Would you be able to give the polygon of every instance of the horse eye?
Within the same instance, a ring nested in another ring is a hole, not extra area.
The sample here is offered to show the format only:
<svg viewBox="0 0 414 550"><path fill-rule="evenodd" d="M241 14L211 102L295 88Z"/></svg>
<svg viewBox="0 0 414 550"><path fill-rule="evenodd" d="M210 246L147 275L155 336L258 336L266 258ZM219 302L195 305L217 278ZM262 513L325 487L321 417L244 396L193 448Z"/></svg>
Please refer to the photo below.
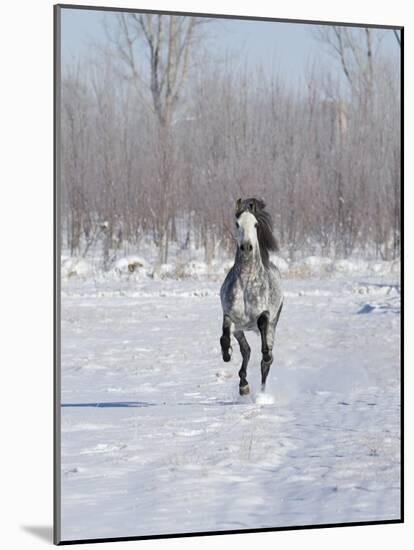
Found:
<svg viewBox="0 0 414 550"><path fill-rule="evenodd" d="M256 221L255 225L256 229L258 227L258 223Z"/></svg>
<svg viewBox="0 0 414 550"><path fill-rule="evenodd" d="M240 227L238 222L236 220L236 227L239 228Z"/></svg>

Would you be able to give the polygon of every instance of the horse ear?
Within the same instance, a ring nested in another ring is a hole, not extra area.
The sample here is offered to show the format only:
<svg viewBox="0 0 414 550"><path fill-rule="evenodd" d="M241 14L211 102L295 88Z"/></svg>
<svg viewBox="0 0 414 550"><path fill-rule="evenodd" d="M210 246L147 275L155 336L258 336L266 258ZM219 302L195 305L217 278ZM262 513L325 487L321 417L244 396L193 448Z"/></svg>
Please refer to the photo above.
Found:
<svg viewBox="0 0 414 550"><path fill-rule="evenodd" d="M255 199L257 207L262 210L266 207L266 206L265 202L261 199Z"/></svg>
<svg viewBox="0 0 414 550"><path fill-rule="evenodd" d="M235 207L236 214L240 212L242 204L242 199L240 198L238 198L236 202L236 209Z"/></svg>
<svg viewBox="0 0 414 550"><path fill-rule="evenodd" d="M251 198L249 202L249 207L250 211L256 214L258 210L262 210L265 208L265 204L263 200L255 198Z"/></svg>

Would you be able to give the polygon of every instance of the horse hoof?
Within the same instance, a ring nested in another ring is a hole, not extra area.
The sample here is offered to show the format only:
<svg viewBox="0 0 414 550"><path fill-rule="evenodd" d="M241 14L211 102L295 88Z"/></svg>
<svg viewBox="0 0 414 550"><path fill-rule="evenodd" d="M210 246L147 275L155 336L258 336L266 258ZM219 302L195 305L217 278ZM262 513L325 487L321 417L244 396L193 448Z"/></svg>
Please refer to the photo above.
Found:
<svg viewBox="0 0 414 550"><path fill-rule="evenodd" d="M232 348L231 346L226 350L222 350L223 360L225 362L229 362L231 359L232 352Z"/></svg>
<svg viewBox="0 0 414 550"><path fill-rule="evenodd" d="M249 393L249 387L247 384L244 386L240 386L239 388L239 392L241 396L248 395Z"/></svg>

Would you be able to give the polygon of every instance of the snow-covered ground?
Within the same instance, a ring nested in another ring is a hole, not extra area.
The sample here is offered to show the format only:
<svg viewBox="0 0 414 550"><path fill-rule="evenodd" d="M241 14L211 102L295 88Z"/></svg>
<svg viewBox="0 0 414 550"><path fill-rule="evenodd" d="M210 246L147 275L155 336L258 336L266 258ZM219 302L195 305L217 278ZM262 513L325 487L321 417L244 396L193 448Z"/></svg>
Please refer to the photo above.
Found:
<svg viewBox="0 0 414 550"><path fill-rule="evenodd" d="M238 395L238 370L242 359L235 341L232 362L223 364L220 351L221 308L218 294L220 281L205 277L181 280L128 276L94 277L73 275L62 279L62 540L287 526L393 519L399 518L400 488L400 291L398 274L391 269L365 272L338 269L331 276L284 279L285 303L278 327L276 349L265 396L260 394L260 343L256 334L246 334L253 351L247 374L252 394L243 398Z"/></svg>

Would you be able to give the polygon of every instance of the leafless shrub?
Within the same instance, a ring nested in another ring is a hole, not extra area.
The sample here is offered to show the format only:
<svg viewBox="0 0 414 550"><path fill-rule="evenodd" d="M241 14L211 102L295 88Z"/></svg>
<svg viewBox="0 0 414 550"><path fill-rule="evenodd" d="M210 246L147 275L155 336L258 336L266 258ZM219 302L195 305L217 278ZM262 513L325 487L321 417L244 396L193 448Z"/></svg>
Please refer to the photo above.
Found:
<svg viewBox="0 0 414 550"><path fill-rule="evenodd" d="M159 253L159 265L167 262L172 241L183 251L196 247L204 247L206 263L211 263L219 249L229 250L233 247L231 213L238 196L263 196L274 218L276 232L283 251L293 259L299 252L345 257L356 251L394 260L400 253L400 87L398 70L380 54L380 34L370 29L351 30L335 26L319 29L318 38L335 57L343 77L320 65L309 65L306 89L287 87L279 75L268 75L262 70L251 71L223 61L200 59L201 22L194 18L122 14L114 27L108 28L109 48L96 50L93 58L65 66L62 84L62 238L72 254L86 254L99 241L105 265L124 246L138 247L143 236L150 236Z"/></svg>

